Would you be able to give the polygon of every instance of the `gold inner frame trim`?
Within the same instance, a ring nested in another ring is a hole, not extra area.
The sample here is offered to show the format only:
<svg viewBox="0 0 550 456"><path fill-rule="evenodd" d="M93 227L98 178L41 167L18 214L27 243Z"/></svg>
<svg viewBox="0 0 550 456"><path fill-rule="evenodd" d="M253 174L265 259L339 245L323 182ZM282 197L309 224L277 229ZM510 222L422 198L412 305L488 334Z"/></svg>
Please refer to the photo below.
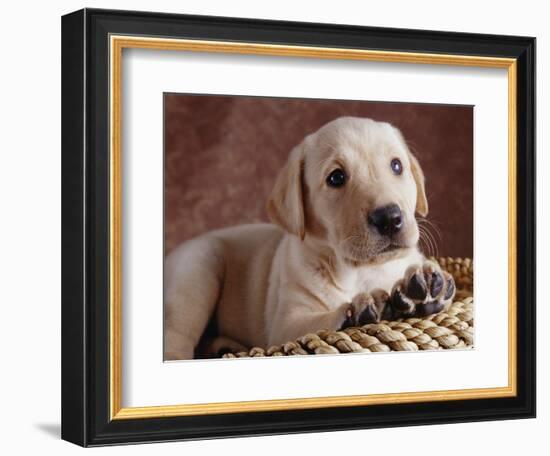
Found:
<svg viewBox="0 0 550 456"><path fill-rule="evenodd" d="M517 197L516 191L517 171L516 159L517 137L517 59L477 56L379 51L373 50L265 44L238 42L193 40L110 35L110 44L110 255L110 419L132 419L300 409L439 401L510 397L517 395L517 338L516 329L517 307L516 272L517 262L516 241L517 231L516 227ZM508 264L508 385L504 387L362 395L287 399L139 407L122 407L122 362L121 358L122 296L122 206L121 143L122 51L127 48L142 49L279 56L309 58L462 66L508 69Z"/></svg>

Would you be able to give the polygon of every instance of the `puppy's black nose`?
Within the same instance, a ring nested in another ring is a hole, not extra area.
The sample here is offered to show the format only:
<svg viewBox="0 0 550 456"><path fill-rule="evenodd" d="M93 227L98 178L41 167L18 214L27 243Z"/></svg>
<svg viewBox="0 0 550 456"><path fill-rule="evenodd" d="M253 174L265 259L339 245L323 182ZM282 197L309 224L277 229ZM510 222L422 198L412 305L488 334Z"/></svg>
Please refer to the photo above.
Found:
<svg viewBox="0 0 550 456"><path fill-rule="evenodd" d="M381 235L393 235L400 231L403 225L402 214L398 205L394 204L391 204L386 206L378 208L371 212L368 217L368 223L376 228Z"/></svg>

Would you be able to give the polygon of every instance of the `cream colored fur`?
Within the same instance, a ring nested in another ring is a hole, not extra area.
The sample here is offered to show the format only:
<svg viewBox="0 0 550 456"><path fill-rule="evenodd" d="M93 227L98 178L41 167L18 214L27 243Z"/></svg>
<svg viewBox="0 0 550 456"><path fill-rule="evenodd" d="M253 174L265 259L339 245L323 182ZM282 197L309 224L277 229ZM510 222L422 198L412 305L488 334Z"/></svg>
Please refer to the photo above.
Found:
<svg viewBox="0 0 550 456"><path fill-rule="evenodd" d="M278 177L268 204L268 213L274 224L244 225L210 232L179 246L165 260L165 360L190 359L211 317L215 316L220 337L210 345L213 351L223 347L264 347L285 342L321 328L338 329L342 324L351 301L358 294L379 289L389 292L412 265L421 266L425 260L417 249L419 234L414 214L426 215L428 210L422 171L417 161L408 149L399 131L389 124L368 119L344 117L334 120L306 138L293 150ZM396 240L398 247L388 250L389 240L371 228L366 219L374 208L396 203L401 208L404 224ZM325 181L334 168L343 168L349 179L342 188L331 188ZM392 174L390 163L395 157L402 161L403 175Z"/></svg>

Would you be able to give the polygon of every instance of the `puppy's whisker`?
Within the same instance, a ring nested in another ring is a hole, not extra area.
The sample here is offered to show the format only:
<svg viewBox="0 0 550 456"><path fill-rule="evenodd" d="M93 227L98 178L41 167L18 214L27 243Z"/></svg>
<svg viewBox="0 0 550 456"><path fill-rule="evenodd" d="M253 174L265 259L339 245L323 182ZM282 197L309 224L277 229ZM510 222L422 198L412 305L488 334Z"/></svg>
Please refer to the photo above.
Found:
<svg viewBox="0 0 550 456"><path fill-rule="evenodd" d="M428 231L423 228L424 227L419 226L419 238L423 241L427 248L427 253L431 256L437 256L437 246L433 237Z"/></svg>
<svg viewBox="0 0 550 456"><path fill-rule="evenodd" d="M420 221L433 228L435 231L440 232L440 228L438 226L436 221L428 219L429 218L424 217L420 217L419 220Z"/></svg>
<svg viewBox="0 0 550 456"><path fill-rule="evenodd" d="M427 251L428 255L432 256L434 253L434 249L432 240L430 239L428 235L424 234L424 238L427 246Z"/></svg>
<svg viewBox="0 0 550 456"><path fill-rule="evenodd" d="M433 255L435 254L436 248L436 243L434 238L430 232L430 231L425 228L423 228L423 232L426 239L429 242L430 246L430 254Z"/></svg>
<svg viewBox="0 0 550 456"><path fill-rule="evenodd" d="M416 217L419 229L425 233L425 237L430 239L433 251L433 256L438 256L439 253L438 248L439 243L438 240L441 241L442 237L440 228L434 222L423 217Z"/></svg>
<svg viewBox="0 0 550 456"><path fill-rule="evenodd" d="M418 240L419 241L420 249L424 254L430 255L430 244L426 240L423 234L421 234Z"/></svg>
<svg viewBox="0 0 550 456"><path fill-rule="evenodd" d="M429 254L430 249L430 245L428 241L426 240L426 236L422 229L419 229L419 243L421 246L422 250Z"/></svg>
<svg viewBox="0 0 550 456"><path fill-rule="evenodd" d="M433 234L427 229L425 229L426 236L430 239L433 246L433 255L431 256L438 256L438 245Z"/></svg>
<svg viewBox="0 0 550 456"><path fill-rule="evenodd" d="M438 248L437 249L437 244L432 235L430 234L432 233L427 232L427 236L430 240L431 241L432 249L431 255L433 256L437 256Z"/></svg>
<svg viewBox="0 0 550 456"><path fill-rule="evenodd" d="M434 221L430 220L426 218L419 218L421 217L417 218L417 222L423 224L429 229L433 230L434 234L441 240L442 239L441 230Z"/></svg>

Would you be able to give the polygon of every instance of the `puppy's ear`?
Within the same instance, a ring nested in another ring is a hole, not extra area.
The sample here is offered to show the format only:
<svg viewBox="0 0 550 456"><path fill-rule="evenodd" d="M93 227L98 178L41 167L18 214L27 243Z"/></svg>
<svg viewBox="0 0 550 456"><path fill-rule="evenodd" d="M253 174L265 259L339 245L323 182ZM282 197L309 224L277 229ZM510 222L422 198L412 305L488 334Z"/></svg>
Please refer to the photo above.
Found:
<svg viewBox="0 0 550 456"><path fill-rule="evenodd" d="M277 178L273 189L267 203L267 209L268 215L272 222L280 226L287 231L298 236L303 240L305 236L305 223L302 181L303 177L304 157L303 144L300 144L292 150L284 167L280 172Z"/></svg>
<svg viewBox="0 0 550 456"><path fill-rule="evenodd" d="M425 217L428 213L428 204L425 189L425 178L421 167L415 156L411 153L401 132L398 128L394 127L392 128L401 143L407 152L411 167L411 171L416 185L417 193L416 207L415 210L420 216Z"/></svg>
<svg viewBox="0 0 550 456"><path fill-rule="evenodd" d="M409 159L411 166L411 171L416 184L417 191L416 212L424 218L428 213L428 204L425 192L425 179L424 174L416 157L409 151L408 153Z"/></svg>

